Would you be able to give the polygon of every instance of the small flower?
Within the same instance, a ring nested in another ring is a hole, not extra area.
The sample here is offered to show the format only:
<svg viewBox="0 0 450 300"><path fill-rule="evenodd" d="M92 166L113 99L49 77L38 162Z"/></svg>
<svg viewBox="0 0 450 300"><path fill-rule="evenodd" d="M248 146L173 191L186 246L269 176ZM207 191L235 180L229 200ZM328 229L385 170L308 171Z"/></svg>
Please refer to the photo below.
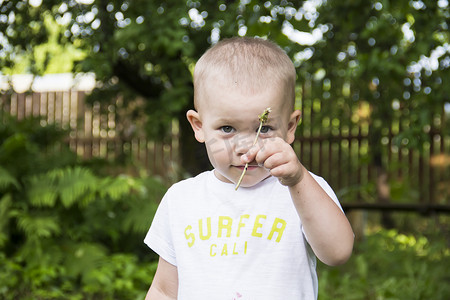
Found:
<svg viewBox="0 0 450 300"><path fill-rule="evenodd" d="M271 111L271 110L270 106L269 108L266 108L262 114L258 116L260 121L260 123L264 124L267 123L268 119L268 116Z"/></svg>

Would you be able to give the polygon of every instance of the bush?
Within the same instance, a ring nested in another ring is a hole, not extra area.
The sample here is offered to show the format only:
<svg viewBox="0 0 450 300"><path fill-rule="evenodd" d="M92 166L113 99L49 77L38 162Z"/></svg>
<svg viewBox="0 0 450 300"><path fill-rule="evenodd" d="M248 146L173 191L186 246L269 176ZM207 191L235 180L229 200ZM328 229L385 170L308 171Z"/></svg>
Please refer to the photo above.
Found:
<svg viewBox="0 0 450 300"><path fill-rule="evenodd" d="M341 267L333 268L319 264L319 300L337 299L398 300L403 299L407 300L424 299L442 300L450 299L450 285L444 284L450 280L448 271L450 267L450 251L447 245L448 241L444 237L435 235L430 237L417 234L417 236L402 234L395 230L388 230L380 229L368 235L365 241L356 245L353 256L347 264Z"/></svg>
<svg viewBox="0 0 450 300"><path fill-rule="evenodd" d="M0 299L143 299L156 268L156 257L142 242L166 186L153 177L135 178L127 175L109 176L102 175L78 160L63 141L64 134L52 126L41 127L38 120L30 119L18 122L11 118L0 121L0 260L2 264L0 271Z"/></svg>

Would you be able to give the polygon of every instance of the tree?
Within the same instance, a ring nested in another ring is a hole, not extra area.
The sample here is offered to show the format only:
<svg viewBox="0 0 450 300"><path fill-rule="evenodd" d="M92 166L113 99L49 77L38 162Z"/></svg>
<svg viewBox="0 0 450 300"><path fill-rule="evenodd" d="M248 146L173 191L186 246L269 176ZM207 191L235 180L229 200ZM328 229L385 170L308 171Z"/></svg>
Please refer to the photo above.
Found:
<svg viewBox="0 0 450 300"><path fill-rule="evenodd" d="M430 143L430 134L433 130L436 118L444 113L444 105L450 101L449 85L444 83L449 80L449 39L448 26L449 14L448 5L441 1L370 1L331 1L319 8L316 23L324 27L324 38L311 49L314 53L308 63L303 65L302 70L306 76L311 77L318 70L324 70L324 75L318 82L321 86L330 85L327 89L328 97L345 105L341 113L345 114L345 107L366 103L371 110L368 116L369 134L370 162L378 172L377 186L379 201L389 201L389 191L382 147L382 139L394 130L396 145L420 149L424 143ZM324 97L323 87L313 89L311 97ZM408 124L395 124L394 120L403 119L408 119ZM392 227L392 222L385 213L384 224ZM332 109L340 108L331 105Z"/></svg>
<svg viewBox="0 0 450 300"><path fill-rule="evenodd" d="M377 167L382 179L384 171L380 142L390 120L394 116L403 115L411 120L408 127L403 129L396 137L398 144L407 142L409 147L417 147L429 139L428 131L432 130L435 114L442 114L443 107L448 101L449 55L448 6L446 1L331 1L251 1L143 1L93 0L37 1L14 0L4 2L0 10L0 32L4 32L3 39L1 70L13 65L18 56L30 55L33 61L33 48L46 42L51 34L45 21L50 15L59 24L58 39L62 45L71 45L83 51L86 56L75 63L74 72L94 72L101 85L90 98L106 101L121 94L126 104L134 101L138 95L145 100L144 105L137 106L128 114L134 119L145 118L147 132L154 137L163 137L173 117L180 119L181 139L184 167L194 173L204 168L199 161L206 161L204 151L193 160L198 150L183 114L192 104L192 69L199 56L213 43L222 38L237 35L244 35L268 37L283 47L296 63L300 82L312 82L312 87L306 96L310 98L332 99L320 114L344 114L347 119L352 120L351 116L345 115L346 108L356 104L369 106L371 162Z"/></svg>
<svg viewBox="0 0 450 300"><path fill-rule="evenodd" d="M194 173L208 166L205 152L194 140L184 116L186 109L192 107L192 78L191 73L194 63L209 46L220 38L233 36L249 27L252 35L267 35L288 46L290 40L279 31L282 24L282 15L266 26L258 21L260 16L269 15L273 7L279 7L278 4L263 5L255 1L247 3L236 1L131 1L33 1L15 0L4 3L1 8L0 28L5 42L1 54L3 58L0 68L4 71L15 65L18 57L27 57L31 62L29 71L37 73L45 72L45 66L35 69L37 59L34 48L45 43L56 34L59 42L64 45L73 45L84 52L85 56L75 64L74 72L94 72L101 85L90 98L99 101L108 101L119 94L124 98L125 104L134 101L137 96L145 98L145 105L137 107L127 114L134 119L144 117L147 131L153 137L163 137L173 117L178 118L181 123L181 145L185 156L184 167ZM59 31L48 25L48 15L52 17L59 25ZM52 61L51 53L47 52L45 63Z"/></svg>

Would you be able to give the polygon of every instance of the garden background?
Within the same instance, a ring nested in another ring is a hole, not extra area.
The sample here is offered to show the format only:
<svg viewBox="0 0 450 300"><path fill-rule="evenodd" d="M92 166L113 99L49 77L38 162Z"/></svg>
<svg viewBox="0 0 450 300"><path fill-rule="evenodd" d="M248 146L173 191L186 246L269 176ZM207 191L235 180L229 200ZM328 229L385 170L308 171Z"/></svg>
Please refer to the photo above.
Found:
<svg viewBox="0 0 450 300"><path fill-rule="evenodd" d="M0 275L0 299L143 299L156 269L156 256L142 242L161 197L170 184L209 168L204 148L196 142L185 119L185 111L192 107L192 71L196 61L205 50L220 39L237 35L268 37L278 43L294 61L298 73L297 104L303 114L294 148L302 161L310 170L324 177L336 191L352 223L357 239L353 256L345 266L332 268L319 264L319 299L449 299L450 235L450 131L447 125L450 116L449 77L450 61L448 1L364 1L360 0L330 1L162 1L54 0L0 1Z"/></svg>

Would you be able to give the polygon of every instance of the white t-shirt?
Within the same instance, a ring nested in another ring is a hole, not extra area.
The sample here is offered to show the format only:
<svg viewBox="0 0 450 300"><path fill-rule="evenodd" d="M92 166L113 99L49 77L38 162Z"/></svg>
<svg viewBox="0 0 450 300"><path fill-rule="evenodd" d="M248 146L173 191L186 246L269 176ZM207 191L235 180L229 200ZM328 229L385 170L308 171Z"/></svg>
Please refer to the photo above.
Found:
<svg viewBox="0 0 450 300"><path fill-rule="evenodd" d="M212 300L252 299L256 300L269 299L317 299L318 284L316 270L316 259L303 233L301 221L292 202L288 188L280 184L277 178L270 177L250 188L240 187L236 192L233 184L222 182L216 178L213 171L208 171L197 176L174 184L167 192L161 202L144 242L162 258L177 267L179 280L178 299ZM313 174L315 179L340 208L336 195L323 179Z"/></svg>

